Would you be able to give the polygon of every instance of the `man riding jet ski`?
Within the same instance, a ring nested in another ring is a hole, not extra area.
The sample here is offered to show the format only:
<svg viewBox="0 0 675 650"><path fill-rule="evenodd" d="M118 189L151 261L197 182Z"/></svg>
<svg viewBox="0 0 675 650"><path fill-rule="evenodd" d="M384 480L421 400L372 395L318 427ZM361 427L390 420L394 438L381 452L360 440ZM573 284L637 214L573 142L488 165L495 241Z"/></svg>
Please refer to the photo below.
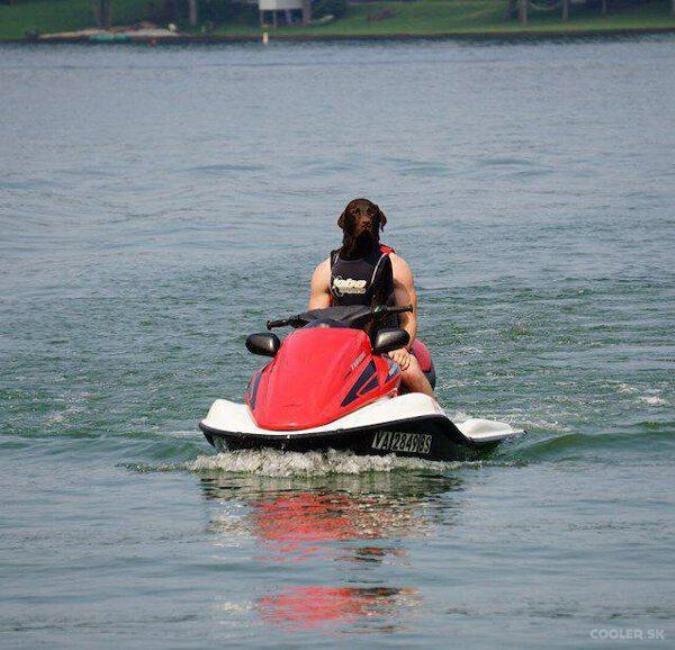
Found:
<svg viewBox="0 0 675 650"><path fill-rule="evenodd" d="M210 444L220 450L256 449L265 447L302 452L335 449L361 454L413 456L431 460L451 460L476 457L476 451L489 449L519 433L507 424L474 418L457 425L450 420L433 396L434 370L428 350L415 338L416 330L416 299L412 275L407 263L379 242L379 232L386 220L379 208L363 198L349 203L338 222L344 232L344 244L314 271L309 309L303 313L267 323L268 330L289 326L295 329L282 341L272 332L249 335L245 344L252 353L274 358L268 364L254 373L246 389L244 405L220 398L213 403L206 418L199 425Z"/></svg>
<svg viewBox="0 0 675 650"><path fill-rule="evenodd" d="M350 201L336 223L343 231L343 247L331 252L330 256L315 269L311 283L311 294L308 309L319 309L331 306L373 306L380 305L396 306L412 305L413 310L399 316L399 326L409 334L408 346L393 351L388 354L399 366L403 385L411 392L418 392L434 397L433 388L425 371L432 376L431 360L425 345L416 339L417 325L417 299L412 272L405 260L395 253L394 249L380 243L379 234L387 222L386 217L377 205L366 199L361 198ZM420 361L427 367L421 367Z"/></svg>

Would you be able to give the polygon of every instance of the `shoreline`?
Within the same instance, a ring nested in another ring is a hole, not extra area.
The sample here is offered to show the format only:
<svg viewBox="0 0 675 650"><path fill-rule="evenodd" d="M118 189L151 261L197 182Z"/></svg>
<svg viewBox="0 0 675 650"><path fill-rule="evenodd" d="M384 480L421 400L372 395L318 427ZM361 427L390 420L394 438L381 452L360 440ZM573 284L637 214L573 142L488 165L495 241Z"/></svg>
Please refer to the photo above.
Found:
<svg viewBox="0 0 675 650"><path fill-rule="evenodd" d="M268 31L269 41L298 42L394 41L429 40L441 40L520 41L544 39L552 40L557 39L611 37L626 37L675 33L675 26L651 27L601 28L602 29L572 28L554 30L548 29L539 29L480 31L453 31L433 33L415 32L401 32L366 34L316 34L288 33L276 34L271 30L262 30L257 34L173 34L169 36L154 36L123 34L119 38L104 39L93 38L89 35L65 36L41 36L34 38L0 39L0 43L37 45L54 44L103 45L127 45L131 44L152 45L182 45L191 44L214 45L229 43L244 43L261 42L263 31Z"/></svg>

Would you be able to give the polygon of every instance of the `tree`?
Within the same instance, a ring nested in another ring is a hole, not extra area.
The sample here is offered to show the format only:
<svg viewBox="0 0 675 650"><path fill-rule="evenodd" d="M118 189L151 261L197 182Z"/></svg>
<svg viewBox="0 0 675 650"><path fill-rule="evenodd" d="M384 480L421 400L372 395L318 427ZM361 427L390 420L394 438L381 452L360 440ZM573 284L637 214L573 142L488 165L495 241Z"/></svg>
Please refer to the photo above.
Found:
<svg viewBox="0 0 675 650"><path fill-rule="evenodd" d="M522 25L526 25L528 21L528 0L518 0L519 4L518 11L519 16L519 20Z"/></svg>
<svg viewBox="0 0 675 650"><path fill-rule="evenodd" d="M311 0L303 0L302 5L302 22L303 26L308 26L311 22L311 16L312 12L311 5ZM675 0L672 1L675 2Z"/></svg>
<svg viewBox="0 0 675 650"><path fill-rule="evenodd" d="M111 0L92 0L92 5L97 27L104 29L110 28L111 24Z"/></svg>
<svg viewBox="0 0 675 650"><path fill-rule="evenodd" d="M516 0L508 0L507 6L504 13L503 20L507 21L511 20L514 15L516 8Z"/></svg>
<svg viewBox="0 0 675 650"><path fill-rule="evenodd" d="M195 27L198 22L198 0L188 0L189 16L189 22L190 26Z"/></svg>

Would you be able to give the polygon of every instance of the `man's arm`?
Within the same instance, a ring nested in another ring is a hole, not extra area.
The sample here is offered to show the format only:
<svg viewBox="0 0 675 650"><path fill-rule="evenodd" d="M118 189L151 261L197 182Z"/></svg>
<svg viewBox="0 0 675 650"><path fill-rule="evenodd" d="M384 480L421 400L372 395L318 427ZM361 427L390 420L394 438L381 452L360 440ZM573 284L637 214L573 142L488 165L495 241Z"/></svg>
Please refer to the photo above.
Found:
<svg viewBox="0 0 675 650"><path fill-rule="evenodd" d="M410 337L410 342L407 347L410 348L415 339L417 330L417 298L412 271L406 261L398 255L392 253L390 256L394 279L394 288L396 303L397 306L413 305L413 312L406 312L399 314L401 327L407 331Z"/></svg>
<svg viewBox="0 0 675 650"><path fill-rule="evenodd" d="M308 310L327 308L331 305L330 282L330 259L327 259L317 266L313 274L311 281L311 293L308 306Z"/></svg>

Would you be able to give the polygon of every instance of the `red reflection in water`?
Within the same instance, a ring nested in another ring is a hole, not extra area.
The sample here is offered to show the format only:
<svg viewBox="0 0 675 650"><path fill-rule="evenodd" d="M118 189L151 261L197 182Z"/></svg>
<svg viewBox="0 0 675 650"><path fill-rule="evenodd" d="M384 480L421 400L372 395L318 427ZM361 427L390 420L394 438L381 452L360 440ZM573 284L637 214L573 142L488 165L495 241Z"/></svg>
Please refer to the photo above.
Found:
<svg viewBox="0 0 675 650"><path fill-rule="evenodd" d="M341 563L343 568L354 568L365 563L381 564L389 558L404 558L408 551L400 545L403 538L424 535L432 523L424 510L419 511L420 496L417 491L389 493L386 489L378 490L369 484L370 492L353 494L346 490L260 490L254 496L242 495L238 497L249 509L244 517L246 531L266 545L259 559L266 564L301 561L310 562L319 553ZM402 609L418 606L420 599L415 588L303 585L288 587L276 593L268 593L255 601L255 607L262 619L269 624L294 630L330 626L353 625L358 629L370 629L375 625L380 632L399 629ZM233 497L229 482L223 489L222 495L209 483L209 495ZM357 573L351 577L347 575L343 583L354 585L361 576ZM447 489L447 483L442 482L442 490ZM369 572L369 583L374 575Z"/></svg>
<svg viewBox="0 0 675 650"><path fill-rule="evenodd" d="M363 497L357 500L346 494L325 494L310 492L297 492L292 494L277 495L251 503L253 530L263 540L271 543L275 551L283 554L296 553L306 555L317 551L324 542L380 538L387 537L394 533L407 535L420 533L425 527L425 522L413 513L412 507L393 504L384 507L374 498ZM363 554L372 561L379 555L375 547L367 547L369 552Z"/></svg>
<svg viewBox="0 0 675 650"><path fill-rule="evenodd" d="M291 550L301 543L347 539L359 537L359 530L350 517L350 500L346 497L338 495L320 495L307 492L281 496L272 500L264 501L254 504L253 517L256 533L267 541L286 542L287 550Z"/></svg>
<svg viewBox="0 0 675 650"><path fill-rule="evenodd" d="M402 605L416 605L417 590L406 588L399 589L384 587L365 588L337 587L315 585L292 587L278 594L262 597L256 602L264 621L283 626L291 626L295 629L309 629L337 623L352 623L362 618L376 616L390 616Z"/></svg>

